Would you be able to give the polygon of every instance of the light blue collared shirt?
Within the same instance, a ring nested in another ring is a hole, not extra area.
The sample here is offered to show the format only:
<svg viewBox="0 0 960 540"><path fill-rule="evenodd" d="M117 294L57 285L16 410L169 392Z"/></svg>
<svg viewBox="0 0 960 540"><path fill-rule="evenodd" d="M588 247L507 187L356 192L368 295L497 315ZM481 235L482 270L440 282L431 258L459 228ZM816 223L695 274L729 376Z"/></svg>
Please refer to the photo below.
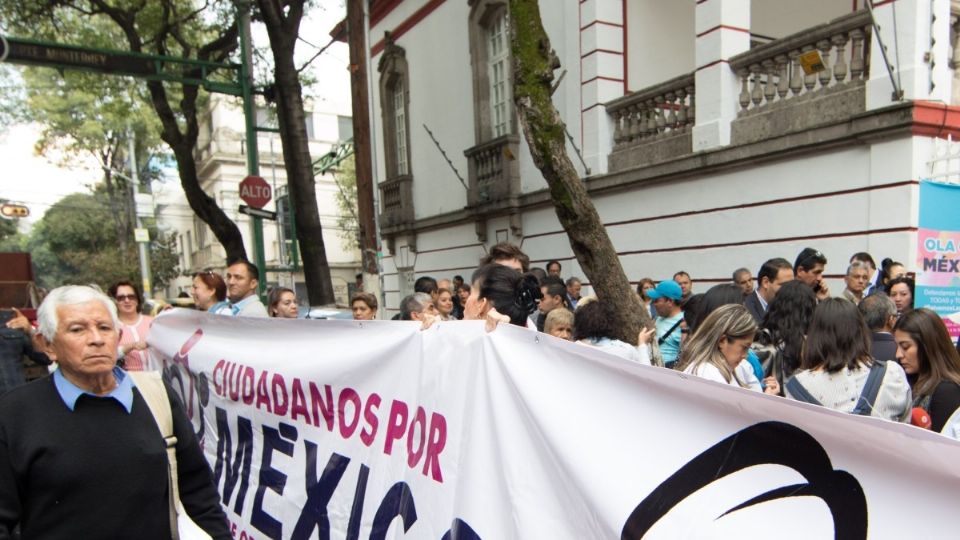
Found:
<svg viewBox="0 0 960 540"><path fill-rule="evenodd" d="M227 305L227 309L219 313L224 314L229 314L233 316L238 316L243 309L246 304L253 302L258 302L259 300L256 294L252 294L235 303L229 302Z"/></svg>
<svg viewBox="0 0 960 540"><path fill-rule="evenodd" d="M61 398L70 411L74 411L76 403L80 396L85 394L97 397L108 397L117 400L125 409L129 413L131 412L133 403L133 384L132 380L122 369L115 367L112 372L118 383L117 387L105 396L99 396L81 389L65 378L59 369L55 371L53 377L55 386Z"/></svg>

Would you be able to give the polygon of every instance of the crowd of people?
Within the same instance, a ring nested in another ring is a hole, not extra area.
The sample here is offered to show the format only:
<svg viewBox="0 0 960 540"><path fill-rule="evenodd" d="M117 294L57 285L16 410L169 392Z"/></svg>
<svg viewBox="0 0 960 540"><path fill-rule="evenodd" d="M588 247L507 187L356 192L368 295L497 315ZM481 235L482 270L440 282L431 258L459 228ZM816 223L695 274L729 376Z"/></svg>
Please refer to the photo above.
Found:
<svg viewBox="0 0 960 540"><path fill-rule="evenodd" d="M561 262L550 260L544 268L531 268L527 255L511 244L494 245L468 283L459 275L450 280L421 276L414 284L415 292L401 300L398 320L422 321L426 327L437 320L486 319L491 327L501 322L522 326L563 339L598 348L635 362L677 370L722 383L848 412L914 424L957 436L960 430L960 355L942 319L928 308L913 309L914 283L903 264L886 258L878 268L869 253L855 253L847 263L842 292L833 295L823 277L828 260L818 249L805 248L791 261L775 257L763 263L755 276L747 267L734 270L729 283L716 284L704 293L694 293L692 276L683 270L659 282L643 277L636 286L639 309L649 311L654 325L639 332L635 345L624 340L611 303L581 293L582 281L575 277L563 278ZM376 299L364 292L353 297L354 318L374 318L377 310Z"/></svg>
<svg viewBox="0 0 960 540"><path fill-rule="evenodd" d="M467 281L460 275L444 280L423 275L414 283L414 293L402 298L395 319L420 322L424 329L441 321L482 320L489 332L501 325L513 325L598 349L636 363L679 371L723 384L857 414L911 423L960 439L960 355L942 319L932 310L913 307L914 283L903 264L887 259L878 267L868 253L855 253L847 264L843 291L833 296L824 280L827 258L815 248L803 249L792 264L782 257L765 261L754 276L748 268L735 269L730 280L695 294L692 276L683 270L660 282L644 277L636 284L636 306L653 321L625 340L613 302L582 293L583 283L576 277L563 278L561 262L552 260L542 268L531 268L529 258L516 246L504 243L493 246ZM67 535L79 520L96 532L98 514L71 490L78 484L51 477L51 470L90 480L84 493L109 508L129 508L119 515L136 517L138 526L149 522L147 538L169 538L173 520L164 520L172 506L165 486L176 480L186 513L214 538L230 538L209 471L181 406L162 385L173 419L173 443L150 435L160 422L136 373L148 369L147 341L153 318L143 313L144 297L136 283L121 280L104 292L89 286L65 286L51 291L39 308L37 329L18 311L0 311L5 346L16 356L28 355L38 364L58 364L51 376L26 386L22 372L5 362L0 372L0 538L19 527L26 537ZM272 287L265 306L257 294L260 278L257 267L245 260L230 261L224 276L206 271L193 275L192 294L196 308L221 316L292 319L300 317L295 291L284 287ZM361 290L350 298L355 320L377 320L380 308L376 295ZM164 447L173 444L180 478L168 478ZM46 485L42 493L25 486ZM125 452L128 447L144 448L144 452ZM63 452L69 445L79 453Z"/></svg>

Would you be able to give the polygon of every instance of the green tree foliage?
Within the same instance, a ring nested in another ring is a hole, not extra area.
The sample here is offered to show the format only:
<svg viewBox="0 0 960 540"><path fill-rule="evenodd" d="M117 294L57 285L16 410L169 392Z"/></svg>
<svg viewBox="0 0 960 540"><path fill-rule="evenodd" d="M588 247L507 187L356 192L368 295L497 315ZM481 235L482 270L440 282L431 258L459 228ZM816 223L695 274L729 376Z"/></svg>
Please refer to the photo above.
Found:
<svg viewBox="0 0 960 540"><path fill-rule="evenodd" d="M339 214L337 219L338 233L341 239L343 248L347 250L359 249L358 236L359 223L357 212L358 204L356 168L353 156L340 163L340 168L334 172L334 178L338 187L336 198Z"/></svg>
<svg viewBox="0 0 960 540"><path fill-rule="evenodd" d="M0 218L0 242L5 242L16 235L18 231L17 222L19 220L4 218Z"/></svg>
<svg viewBox="0 0 960 540"><path fill-rule="evenodd" d="M0 2L0 20L8 33L20 37L99 48L169 56L202 61L227 62L237 47L236 8L232 0L18 0L14 2ZM160 137L170 148L176 159L182 186L191 208L211 229L231 257L246 256L242 237L237 227L201 187L193 155L199 132L198 112L203 110L208 95L198 85L184 83L152 81L131 81L102 74L71 74L51 85L72 83L72 77L92 82L94 102L104 113L103 117L70 118L71 104L84 105L85 99L69 90L60 95L54 91L58 104L41 103L43 110L65 113L63 132L81 143L89 136L98 139L117 132L116 126L107 120L101 130L98 121L137 113L145 107L154 111L154 120L143 123L137 138L145 146L152 144L148 136ZM166 76L208 80L235 77L235 72L206 72L198 66L170 62L158 65ZM98 146L109 155L122 162L125 146ZM117 227L118 240L124 243L131 216L127 216L126 228L122 222ZM108 175L104 184L110 194L113 179ZM34 96L35 102L43 101L42 96Z"/></svg>
<svg viewBox="0 0 960 540"><path fill-rule="evenodd" d="M54 204L34 227L26 246L32 255L39 284L49 289L63 284L84 284L95 283L105 289L118 280L125 279L139 281L140 274L138 256L132 237L126 239L127 249L122 249L114 228L102 226L110 220L111 211L102 191L91 194L70 194ZM165 287L178 272L175 241L160 238L152 244L151 255L155 287Z"/></svg>
<svg viewBox="0 0 960 540"><path fill-rule="evenodd" d="M12 218L0 217L0 252L22 251L20 248L23 238L19 231L20 218ZM6 203L9 200L0 198L0 204Z"/></svg>

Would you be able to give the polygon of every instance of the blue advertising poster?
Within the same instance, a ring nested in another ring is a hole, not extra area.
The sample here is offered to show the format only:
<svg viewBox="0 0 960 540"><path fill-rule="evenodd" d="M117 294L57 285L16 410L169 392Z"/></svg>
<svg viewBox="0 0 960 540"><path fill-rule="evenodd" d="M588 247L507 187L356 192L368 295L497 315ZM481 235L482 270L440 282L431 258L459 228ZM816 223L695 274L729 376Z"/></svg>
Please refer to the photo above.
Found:
<svg viewBox="0 0 960 540"><path fill-rule="evenodd" d="M920 183L919 226L917 237L916 285L914 307L926 307L934 310L943 317L951 334L955 339L960 333L960 327L947 317L960 313L960 185L943 184L925 180Z"/></svg>

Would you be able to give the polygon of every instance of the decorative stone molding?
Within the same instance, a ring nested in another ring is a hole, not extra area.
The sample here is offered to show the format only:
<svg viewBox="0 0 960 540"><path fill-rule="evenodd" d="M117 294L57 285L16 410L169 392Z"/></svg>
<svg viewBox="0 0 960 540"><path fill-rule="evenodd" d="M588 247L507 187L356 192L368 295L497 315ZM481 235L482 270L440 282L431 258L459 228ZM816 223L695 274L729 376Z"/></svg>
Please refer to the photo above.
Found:
<svg viewBox="0 0 960 540"><path fill-rule="evenodd" d="M741 116L762 108L845 84L856 84L869 77L869 41L872 29L872 24L868 10L861 10L757 47L730 59L730 66L741 78L741 91L738 97ZM818 53L822 64L820 72L806 74L801 66L800 57L806 53L814 54Z"/></svg>
<svg viewBox="0 0 960 540"><path fill-rule="evenodd" d="M382 201L380 218L381 234L391 242L395 235L410 232L415 218L413 195L413 179L410 147L409 108L409 71L404 49L394 42L389 32L385 32L385 48L378 64L380 76L379 88L382 122L384 137L384 152L386 164L386 177L379 187ZM398 92L402 93L401 103L397 103ZM398 126L398 117L402 119L404 125ZM403 107L399 112L397 107Z"/></svg>

